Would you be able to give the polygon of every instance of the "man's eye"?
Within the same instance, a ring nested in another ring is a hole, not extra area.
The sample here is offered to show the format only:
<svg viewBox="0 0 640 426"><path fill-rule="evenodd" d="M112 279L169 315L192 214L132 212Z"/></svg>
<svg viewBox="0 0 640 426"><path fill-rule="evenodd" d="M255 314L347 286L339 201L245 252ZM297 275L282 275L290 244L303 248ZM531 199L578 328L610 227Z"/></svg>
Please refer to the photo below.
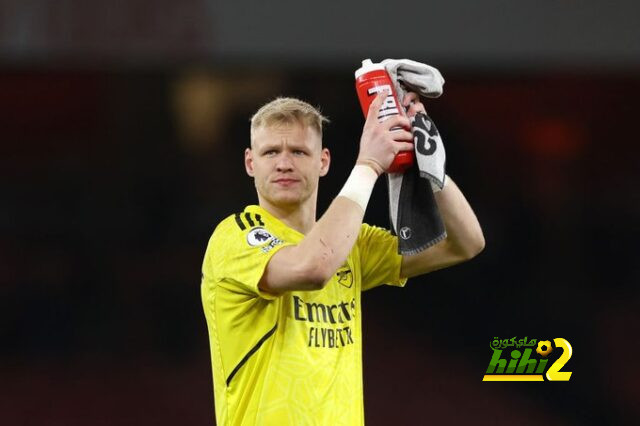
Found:
<svg viewBox="0 0 640 426"><path fill-rule="evenodd" d="M298 156L303 156L307 154L304 151L300 150L295 150L293 153Z"/></svg>
<svg viewBox="0 0 640 426"><path fill-rule="evenodd" d="M268 156L272 156L276 154L276 151L274 150L269 150L265 152L264 151L264 155Z"/></svg>

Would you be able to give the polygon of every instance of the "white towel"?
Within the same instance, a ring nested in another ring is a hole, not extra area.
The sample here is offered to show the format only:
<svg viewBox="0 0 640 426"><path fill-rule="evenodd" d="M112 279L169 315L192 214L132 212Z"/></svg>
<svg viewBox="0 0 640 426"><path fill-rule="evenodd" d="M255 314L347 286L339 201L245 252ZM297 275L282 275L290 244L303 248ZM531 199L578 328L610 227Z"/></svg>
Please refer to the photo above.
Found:
<svg viewBox="0 0 640 426"><path fill-rule="evenodd" d="M440 96L443 92L443 86L445 81L438 69L422 63L407 59L385 59L380 63L385 67L391 78L396 84L396 88L399 98L403 98L405 94L405 87L425 97L436 98ZM404 87L401 86L397 83L402 83Z"/></svg>
<svg viewBox="0 0 640 426"><path fill-rule="evenodd" d="M418 113L411 124L414 137L416 164L402 174L387 174L389 194L390 217L393 230L399 238L398 252L403 255L410 255L418 253L446 238L446 231L433 193L443 188L445 181L445 171L446 155L441 137L433 121L426 114ZM399 60L386 59L383 63L394 84L398 99L401 103L407 91L413 91L422 96L435 98L442 94L444 81L439 71L434 67L407 59Z"/></svg>
<svg viewBox="0 0 640 426"><path fill-rule="evenodd" d="M434 67L408 59L395 60L386 58L382 63L387 71L393 83L400 102L402 102L407 91L413 91L424 97L438 98L443 92L444 79L439 71ZM420 126L413 126L416 159L422 176L430 180L434 191L442 190L445 182L445 174L446 152L440 135L436 128L434 123L428 116L418 115L416 120L423 120Z"/></svg>

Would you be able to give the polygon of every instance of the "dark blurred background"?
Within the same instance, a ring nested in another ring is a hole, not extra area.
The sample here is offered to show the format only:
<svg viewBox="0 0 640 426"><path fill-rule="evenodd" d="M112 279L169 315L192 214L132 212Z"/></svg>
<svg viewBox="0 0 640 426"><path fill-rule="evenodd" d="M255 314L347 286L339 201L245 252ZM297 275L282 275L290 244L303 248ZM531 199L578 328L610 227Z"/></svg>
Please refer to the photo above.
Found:
<svg viewBox="0 0 640 426"><path fill-rule="evenodd" d="M379 288L363 297L366 424L453 424L534 425L639 424L637 338L640 331L638 246L640 212L637 122L640 93L640 5L634 1L550 0L519 2L493 1L308 3L297 1L256 4L211 1L0 0L0 424L6 425L202 425L215 423L207 331L199 294L200 267L206 243L217 222L257 200L242 164L252 112L277 95L298 96L320 107L332 120L324 135L333 155L332 172L321 182L320 214L338 192L354 161L363 121L353 85L353 72L364 58L407 57L439 67L447 82L443 97L425 102L446 143L448 172L465 193L485 229L486 251L469 263L411 280L405 289ZM565 370L574 372L569 383L482 383L491 354L489 343L494 337L567 338L574 352ZM386 187L378 184L366 221L387 227Z"/></svg>

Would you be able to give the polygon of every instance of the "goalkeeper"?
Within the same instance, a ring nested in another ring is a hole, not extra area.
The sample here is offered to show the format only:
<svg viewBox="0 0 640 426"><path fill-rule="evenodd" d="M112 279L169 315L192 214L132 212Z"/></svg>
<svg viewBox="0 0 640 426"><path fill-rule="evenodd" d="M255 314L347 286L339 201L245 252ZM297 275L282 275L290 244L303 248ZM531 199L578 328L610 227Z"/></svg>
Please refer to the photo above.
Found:
<svg viewBox="0 0 640 426"><path fill-rule="evenodd" d="M398 239L387 230L362 223L369 198L379 176L385 172L398 152L413 149L409 119L425 109L415 93L409 93L402 99L410 117L397 116L378 123L377 114L387 93L380 93L372 103L362 133L358 158L344 186L325 213L317 220L316 207L319 178L328 173L331 153L322 144L322 127L326 119L312 106L297 99L279 98L261 107L251 120L251 146L245 150L244 162L247 174L254 179L259 203L227 217L217 226L209 242L203 263L201 293L209 333L213 372L216 419L218 425L360 425L364 423L362 362L361 292L383 284L404 286L408 278L453 265L473 257L484 248L483 234L474 213L456 184L449 178L443 190L434 194L448 234L446 239L426 250L411 256L398 255Z"/></svg>

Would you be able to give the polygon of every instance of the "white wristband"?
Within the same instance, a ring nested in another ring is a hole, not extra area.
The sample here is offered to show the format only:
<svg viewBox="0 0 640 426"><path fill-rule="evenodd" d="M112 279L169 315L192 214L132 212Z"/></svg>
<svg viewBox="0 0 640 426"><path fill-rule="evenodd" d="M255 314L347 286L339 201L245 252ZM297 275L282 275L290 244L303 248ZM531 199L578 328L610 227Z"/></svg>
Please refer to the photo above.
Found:
<svg viewBox="0 0 640 426"><path fill-rule="evenodd" d="M370 166L364 165L356 165L353 169L349 177L343 187L338 196L346 197L355 202L365 211L376 181L377 181L378 175Z"/></svg>

